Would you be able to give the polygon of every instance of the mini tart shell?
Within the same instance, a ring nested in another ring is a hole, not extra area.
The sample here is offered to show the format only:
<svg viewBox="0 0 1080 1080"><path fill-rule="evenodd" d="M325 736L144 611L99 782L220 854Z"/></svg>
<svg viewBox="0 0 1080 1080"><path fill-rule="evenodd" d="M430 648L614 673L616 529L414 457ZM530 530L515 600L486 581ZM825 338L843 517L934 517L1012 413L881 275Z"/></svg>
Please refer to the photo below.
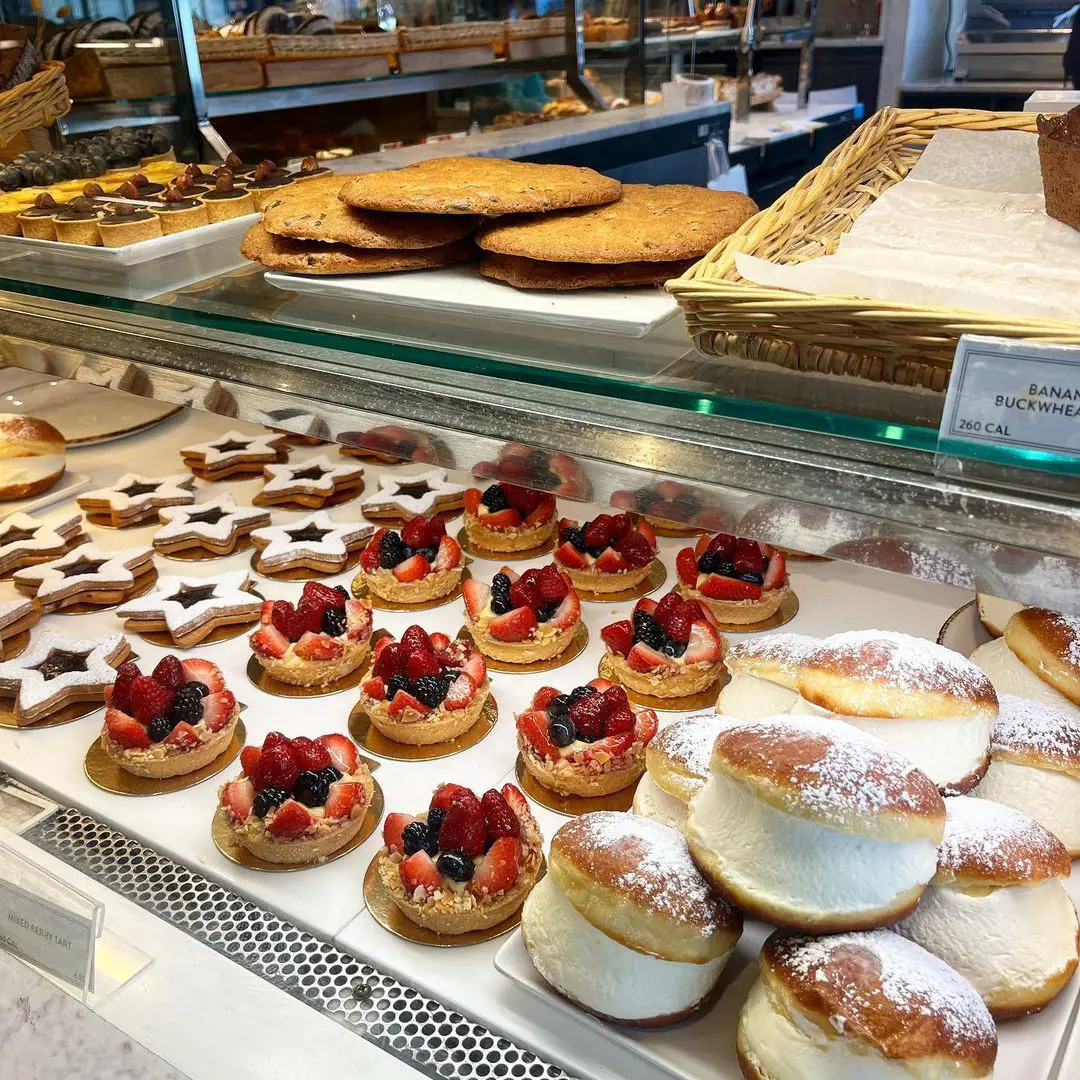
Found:
<svg viewBox="0 0 1080 1080"><path fill-rule="evenodd" d="M385 850L379 855L378 869L382 883L401 912L413 923L435 933L452 935L487 929L497 925L513 915L521 906L539 878L542 862L539 846L530 849L524 854L521 875L511 889L495 899L480 901L467 910L456 909L451 903L417 903L406 894L399 870L399 865Z"/></svg>
<svg viewBox="0 0 1080 1080"><path fill-rule="evenodd" d="M430 745L445 742L461 736L477 723L490 692L490 684L486 679L465 709L451 711L440 708L422 719L405 723L389 715L387 703L362 696L362 703L374 727L383 735L397 742L412 745Z"/></svg>
<svg viewBox="0 0 1080 1080"><path fill-rule="evenodd" d="M24 211L17 215L18 230L24 238L48 240L56 240L55 214L41 214L27 215Z"/></svg>
<svg viewBox="0 0 1080 1080"><path fill-rule="evenodd" d="M556 558L555 561L561 570L570 577L575 589L593 593L613 593L637 587L648 577L656 560L655 558L643 567L610 573L601 572L594 569L585 570L568 568Z"/></svg>
<svg viewBox="0 0 1080 1080"><path fill-rule="evenodd" d="M85 246L102 246L98 226L101 215L96 213L93 217L65 220L58 217L54 219L56 240L60 242L79 244Z"/></svg>
<svg viewBox="0 0 1080 1080"><path fill-rule="evenodd" d="M464 517L464 528L471 544L491 551L512 552L528 550L545 544L554 533L558 523L552 510L552 515L547 521L531 526L524 525L501 529L495 529L484 526L480 517L465 510Z"/></svg>
<svg viewBox="0 0 1080 1080"><path fill-rule="evenodd" d="M283 683L301 686L325 686L344 678L365 663L370 653L370 641L358 642L336 637L344 646L345 654L336 660L305 660L296 656L293 642L282 658L266 657L253 650L253 654L269 676Z"/></svg>
<svg viewBox="0 0 1080 1080"><path fill-rule="evenodd" d="M542 786L559 794L592 797L609 795L622 790L638 781L645 771L645 744L637 743L625 754L621 756L619 766L607 772L594 772L563 759L555 764L535 752L519 734L518 744L524 767Z"/></svg>
<svg viewBox="0 0 1080 1080"><path fill-rule="evenodd" d="M705 596L696 589L692 589L680 583L678 587L681 594L686 598L700 601L710 609L719 621L730 624L743 625L751 625L762 622L776 614L790 593L790 587L786 584L778 588L763 592L760 598L735 601L716 600Z"/></svg>
<svg viewBox="0 0 1080 1080"><path fill-rule="evenodd" d="M562 654L571 645L578 623L544 640L533 639L521 642L507 642L499 641L480 629L475 623L468 621L467 625L472 633L474 642L481 653L493 659L511 663L523 664L552 659Z"/></svg>
<svg viewBox="0 0 1080 1080"><path fill-rule="evenodd" d="M149 218L119 223L106 223L104 220L98 223L98 230L103 246L112 248L123 246L163 236L162 227L158 215ZM156 512L156 507L152 509Z"/></svg>
<svg viewBox="0 0 1080 1080"><path fill-rule="evenodd" d="M422 603L445 596L454 591L460 581L465 568L462 563L456 567L443 571L433 571L424 577L412 582L402 582L395 578L392 572L381 568L373 573L363 572L363 580L370 594L391 602L400 603Z"/></svg>
<svg viewBox="0 0 1080 1080"><path fill-rule="evenodd" d="M179 210L167 210L152 206L148 209L160 219L163 235L169 235L185 231L210 223L206 205L196 199L197 205Z"/></svg>
<svg viewBox="0 0 1080 1080"><path fill-rule="evenodd" d="M206 208L209 220L212 223L248 215L256 212L255 201L251 193L246 191L241 195L225 199L204 199L204 204Z"/></svg>
<svg viewBox="0 0 1080 1080"><path fill-rule="evenodd" d="M694 664L678 668L676 674L662 676L649 672L640 672L630 667L625 657L608 650L605 655L615 678L621 685L642 694L659 698L670 698L686 696L703 691L723 675L725 668L721 661L709 664Z"/></svg>
<svg viewBox="0 0 1080 1080"><path fill-rule="evenodd" d="M100 740L105 754L122 770L136 776L155 779L163 779L189 774L206 766L226 751L232 740L240 713L238 706L228 723L218 731L211 733L208 739L197 747L170 753L159 759L144 759L139 756L140 752L121 747L108 734L107 729L102 729Z"/></svg>

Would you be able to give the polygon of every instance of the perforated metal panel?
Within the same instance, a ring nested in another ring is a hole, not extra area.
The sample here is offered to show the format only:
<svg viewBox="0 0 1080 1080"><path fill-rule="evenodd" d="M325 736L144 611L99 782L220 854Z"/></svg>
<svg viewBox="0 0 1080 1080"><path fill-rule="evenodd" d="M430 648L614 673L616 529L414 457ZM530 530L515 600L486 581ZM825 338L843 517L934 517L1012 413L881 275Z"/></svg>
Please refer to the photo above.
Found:
<svg viewBox="0 0 1080 1080"><path fill-rule="evenodd" d="M506 1077L534 1080L573 1080L564 1071L422 994L398 980L338 950L254 904L76 810L66 809L24 834L29 841L148 910L276 986L340 1022L359 1035L429 1076L457 1080Z"/></svg>

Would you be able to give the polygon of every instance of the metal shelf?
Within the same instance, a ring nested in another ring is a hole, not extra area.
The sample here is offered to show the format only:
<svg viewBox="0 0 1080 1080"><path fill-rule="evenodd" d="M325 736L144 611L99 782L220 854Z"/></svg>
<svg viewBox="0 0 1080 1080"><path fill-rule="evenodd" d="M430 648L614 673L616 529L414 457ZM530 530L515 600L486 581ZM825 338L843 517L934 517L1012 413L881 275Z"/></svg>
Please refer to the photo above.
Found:
<svg viewBox="0 0 1080 1080"><path fill-rule="evenodd" d="M646 54L650 58L674 52L687 53L695 49L700 52L707 52L716 49L737 47L740 35L740 28L704 30L647 36L645 40ZM813 31L811 24L786 24L768 25L768 20L763 20L759 30L759 45L768 42L774 47L782 47L786 44L796 45L811 38ZM617 54L627 52L632 48L636 48L638 43L629 39L616 41L586 42L586 55Z"/></svg>

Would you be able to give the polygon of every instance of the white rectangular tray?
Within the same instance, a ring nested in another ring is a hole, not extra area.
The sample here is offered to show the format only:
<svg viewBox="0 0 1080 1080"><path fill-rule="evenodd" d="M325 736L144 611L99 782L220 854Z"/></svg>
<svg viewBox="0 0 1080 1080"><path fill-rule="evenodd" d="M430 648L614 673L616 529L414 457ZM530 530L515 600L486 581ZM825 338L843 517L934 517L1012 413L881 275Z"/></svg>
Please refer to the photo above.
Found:
<svg viewBox="0 0 1080 1080"><path fill-rule="evenodd" d="M626 290L573 290L565 292L516 289L481 276L476 267L456 267L439 270L372 275L306 276L267 271L264 279L275 287L307 295L346 301L353 305L363 303L419 309L467 319L494 319L599 332L630 337L642 337L677 312L678 307L673 298L658 288L650 287Z"/></svg>

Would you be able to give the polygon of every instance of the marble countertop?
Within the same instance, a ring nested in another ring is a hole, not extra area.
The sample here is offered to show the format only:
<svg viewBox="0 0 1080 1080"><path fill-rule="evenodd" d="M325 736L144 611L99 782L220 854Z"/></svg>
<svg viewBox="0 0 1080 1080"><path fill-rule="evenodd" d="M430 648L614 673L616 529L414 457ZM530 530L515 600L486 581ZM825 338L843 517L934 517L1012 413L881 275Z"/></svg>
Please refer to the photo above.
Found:
<svg viewBox="0 0 1080 1080"><path fill-rule="evenodd" d="M811 101L807 108L801 110L797 108L794 94L784 94L771 109L754 111L747 122L732 121L729 138L729 151L743 150L751 146L775 142L798 135L836 116L854 109L861 115L862 107L856 100L839 100Z"/></svg>

